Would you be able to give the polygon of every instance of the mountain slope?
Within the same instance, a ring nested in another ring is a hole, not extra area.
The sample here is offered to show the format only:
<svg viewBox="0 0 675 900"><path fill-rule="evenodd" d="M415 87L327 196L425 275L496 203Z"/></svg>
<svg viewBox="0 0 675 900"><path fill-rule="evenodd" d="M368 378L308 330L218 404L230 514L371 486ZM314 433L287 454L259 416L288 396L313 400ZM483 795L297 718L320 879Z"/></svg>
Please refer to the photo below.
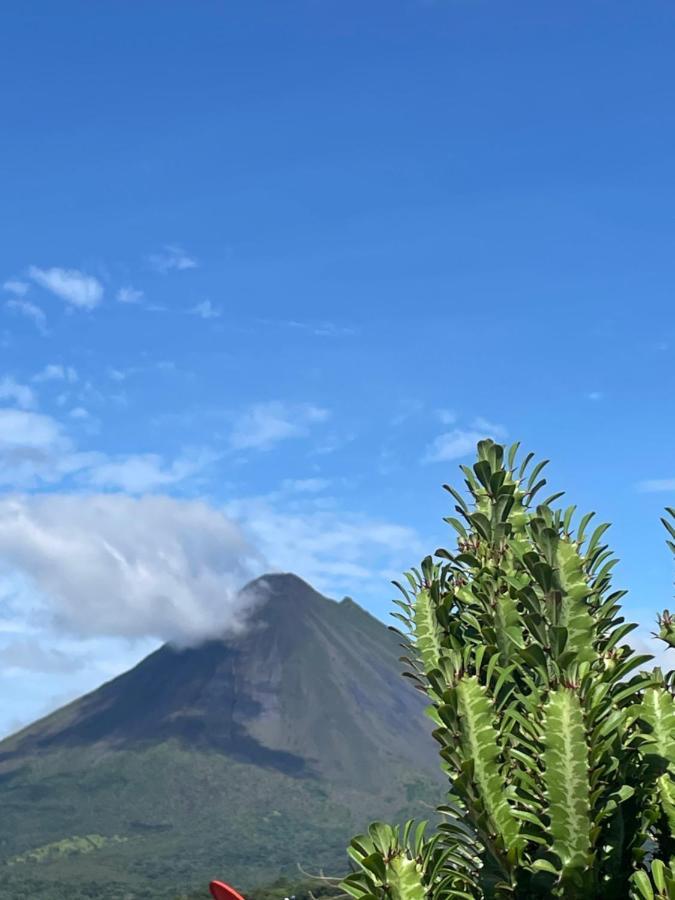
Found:
<svg viewBox="0 0 675 900"><path fill-rule="evenodd" d="M27 896L76 897L77 884L90 880L96 897L166 897L218 871L248 887L295 866L345 868L344 846L353 831L377 816L404 814L418 798L433 803L437 796L437 758L421 696L399 676L401 650L394 634L350 600L336 603L322 596L295 575L270 575L244 589L262 598L245 633L235 639L213 640L195 648L162 647L130 671L0 743L0 861L4 862L0 885L11 884L7 897L18 898L19 883ZM89 842L71 840L100 834Z"/></svg>

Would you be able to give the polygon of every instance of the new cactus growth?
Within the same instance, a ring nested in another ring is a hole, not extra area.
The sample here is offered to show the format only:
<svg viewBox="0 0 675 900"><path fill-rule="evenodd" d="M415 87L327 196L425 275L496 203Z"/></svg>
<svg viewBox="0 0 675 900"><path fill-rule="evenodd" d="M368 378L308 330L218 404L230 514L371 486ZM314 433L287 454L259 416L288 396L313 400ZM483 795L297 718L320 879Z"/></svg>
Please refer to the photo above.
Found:
<svg viewBox="0 0 675 900"><path fill-rule="evenodd" d="M611 587L614 558L603 540L606 524L590 529L593 513L575 523L575 507L554 508L560 493L538 503L534 500L546 483L540 476L545 462L531 467L531 453L518 465L518 444L507 449L487 439L478 445L478 459L472 468L463 467L468 497L448 486L457 513L446 520L457 534L456 550L439 550L407 574L396 613L407 652L406 673L427 696L442 768L449 778L448 802L438 809L445 820L430 838L422 822L411 841L411 821L402 832L378 822L351 843L350 854L357 867L341 884L356 900L431 900L487 898L675 898L675 674L643 671L652 656L636 653L625 640L635 627L620 616L622 592ZM675 646L675 623L667 612L659 618L660 638ZM674 509L665 521L670 537L675 539Z"/></svg>
<svg viewBox="0 0 675 900"><path fill-rule="evenodd" d="M657 622L659 626L659 631L654 635L664 641L671 647L675 647L675 620L669 611L670 610L665 609L662 614L657 617Z"/></svg>

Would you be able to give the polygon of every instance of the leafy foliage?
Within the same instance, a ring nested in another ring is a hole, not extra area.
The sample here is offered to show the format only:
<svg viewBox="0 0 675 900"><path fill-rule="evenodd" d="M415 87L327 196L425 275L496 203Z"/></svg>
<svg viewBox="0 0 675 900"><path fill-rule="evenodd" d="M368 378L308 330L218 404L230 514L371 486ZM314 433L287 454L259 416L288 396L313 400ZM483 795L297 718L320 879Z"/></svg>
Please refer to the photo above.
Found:
<svg viewBox="0 0 675 900"><path fill-rule="evenodd" d="M350 853L357 869L342 882L354 900L476 898L675 898L675 673L644 672L651 656L637 653L624 640L636 626L625 622L619 611L624 592L612 589L613 556L604 540L607 524L590 529L594 514L584 515L575 526L575 507L555 508L560 493L538 503L535 499L546 483L540 476L546 461L531 467L532 453L518 464L518 444L508 449L488 440L480 442L474 467L462 467L469 497L448 486L457 515L445 519L458 535L455 550L440 549L407 574L395 615L402 625L408 675L427 696L442 767L450 782L449 802L438 809L447 819L430 838L422 822L411 839L412 821L400 831L378 822L351 842ZM675 647L675 623L667 610L659 617L660 637ZM663 524L675 540L675 510L669 508Z"/></svg>

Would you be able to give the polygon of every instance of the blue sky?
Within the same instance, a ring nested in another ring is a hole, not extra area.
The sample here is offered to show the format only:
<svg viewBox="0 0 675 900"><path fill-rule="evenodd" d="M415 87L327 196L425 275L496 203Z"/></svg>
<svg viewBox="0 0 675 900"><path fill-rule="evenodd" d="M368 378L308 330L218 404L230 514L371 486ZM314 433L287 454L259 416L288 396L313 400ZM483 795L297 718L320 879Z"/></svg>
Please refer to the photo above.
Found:
<svg viewBox="0 0 675 900"><path fill-rule="evenodd" d="M611 541L621 559L616 583L629 589L628 610L648 634L656 610L671 602L673 570L658 517L663 506L675 503L674 423L675 141L675 9L666 2L497 3L492 0L168 2L25 2L5 11L0 42L2 92L0 305L0 734L122 671L166 638L187 639L242 620L233 593L246 578L274 568L295 571L332 596L351 595L385 619L393 593L387 581L445 541L446 481L457 483L474 441L485 434L516 441L550 460L550 486L612 523Z"/></svg>

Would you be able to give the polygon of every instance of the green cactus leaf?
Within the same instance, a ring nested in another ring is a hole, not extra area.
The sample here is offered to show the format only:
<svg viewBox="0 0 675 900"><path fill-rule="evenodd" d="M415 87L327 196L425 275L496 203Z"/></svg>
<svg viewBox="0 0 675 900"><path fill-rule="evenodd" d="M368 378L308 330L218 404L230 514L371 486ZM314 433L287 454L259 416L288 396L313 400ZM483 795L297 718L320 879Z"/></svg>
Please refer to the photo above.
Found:
<svg viewBox="0 0 675 900"><path fill-rule="evenodd" d="M662 687L651 687L645 691L638 713L641 723L648 730L643 730L641 750L652 772L656 777L656 786L663 813L667 821L671 836L675 838L675 700L671 694Z"/></svg>
<svg viewBox="0 0 675 900"><path fill-rule="evenodd" d="M643 750L646 754L655 754L660 757L670 766L675 766L675 701L672 695L661 687L651 687L645 691L639 711L639 718L650 730L644 733Z"/></svg>
<svg viewBox="0 0 675 900"><path fill-rule="evenodd" d="M497 600L495 605L497 646L499 647L501 664L505 666L510 662L516 652L524 647L523 634L523 628L516 601L508 595L501 595Z"/></svg>
<svg viewBox="0 0 675 900"><path fill-rule="evenodd" d="M632 887L631 896L637 900L654 900L654 895L652 885L648 876L643 870L634 873L631 879Z"/></svg>
<svg viewBox="0 0 675 900"><path fill-rule="evenodd" d="M598 657L593 645L595 636L595 624L588 607L587 598L591 592L586 580L581 557L572 542L560 539L556 549L558 576L563 594L559 624L567 629L566 650L575 654L575 662L591 662Z"/></svg>
<svg viewBox="0 0 675 900"><path fill-rule="evenodd" d="M387 865L387 882L389 886L389 896L394 900L424 900L425 894L425 887L421 875L421 867L405 855L399 855L392 858Z"/></svg>
<svg viewBox="0 0 675 900"><path fill-rule="evenodd" d="M544 778L553 843L552 850L561 859L563 877L581 872L588 866L591 848L590 834L591 822L588 751L582 711L577 694L566 688L559 688L551 694L544 711Z"/></svg>
<svg viewBox="0 0 675 900"><path fill-rule="evenodd" d="M413 631L416 648L422 660L426 672L439 668L441 656L440 629L437 620L433 601L428 590L424 589L419 591L414 601L413 622Z"/></svg>
<svg viewBox="0 0 675 900"><path fill-rule="evenodd" d="M663 813L668 824L671 838L675 838L675 785L672 775L668 773L659 777L657 784L658 791Z"/></svg>
<svg viewBox="0 0 675 900"><path fill-rule="evenodd" d="M666 871L665 866L662 860L657 859L652 862L652 878L657 889L661 892L666 892Z"/></svg>
<svg viewBox="0 0 675 900"><path fill-rule="evenodd" d="M456 688L462 735L462 748L465 759L473 764L473 779L493 830L500 838L505 848L509 850L519 845L519 825L506 798L504 781L500 773L500 744L498 734L493 724L495 712L486 690L475 677L464 676L459 682Z"/></svg>

